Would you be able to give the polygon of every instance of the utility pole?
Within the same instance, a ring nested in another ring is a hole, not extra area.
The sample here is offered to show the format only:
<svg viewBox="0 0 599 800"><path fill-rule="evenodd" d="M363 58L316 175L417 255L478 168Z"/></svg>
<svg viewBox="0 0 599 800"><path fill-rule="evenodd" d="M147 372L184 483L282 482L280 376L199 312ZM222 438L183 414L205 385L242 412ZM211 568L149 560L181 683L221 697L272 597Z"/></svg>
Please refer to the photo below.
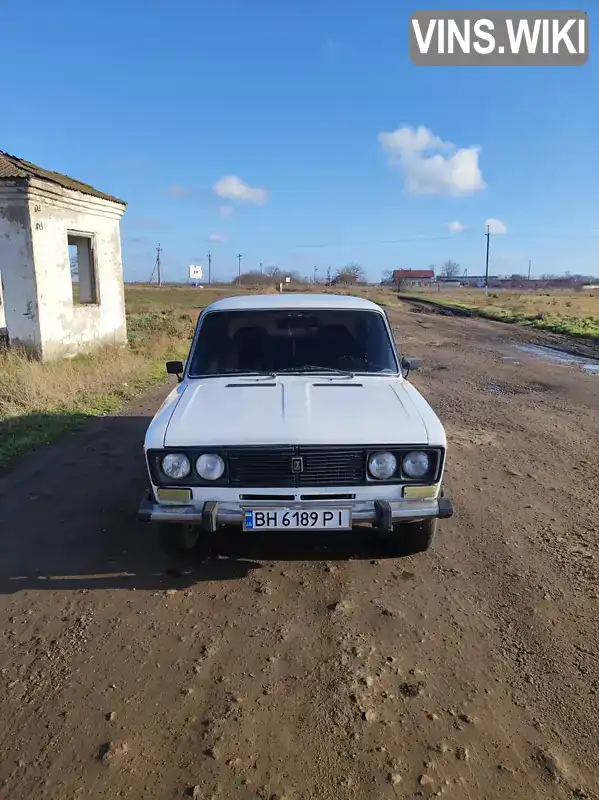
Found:
<svg viewBox="0 0 599 800"><path fill-rule="evenodd" d="M158 244L157 249L157 255L154 267L151 274L150 278L149 283L152 283L155 273L157 273L158 286L162 286L161 273L161 269L160 254L162 251L160 244Z"/></svg>
<svg viewBox="0 0 599 800"><path fill-rule="evenodd" d="M531 276L531 259L529 259L528 274L528 279L530 282Z"/></svg>
<svg viewBox="0 0 599 800"><path fill-rule="evenodd" d="M208 259L208 284L212 283L211 282L211 251L208 251L207 257Z"/></svg>
<svg viewBox="0 0 599 800"><path fill-rule="evenodd" d="M315 285L316 281L316 274L318 271L318 270L317 266L314 266L313 273L313 282Z"/></svg>
<svg viewBox="0 0 599 800"><path fill-rule="evenodd" d="M487 224L486 237L487 241L486 244L486 255L485 278L485 296L488 297L488 280L489 258L490 236L490 228Z"/></svg>
<svg viewBox="0 0 599 800"><path fill-rule="evenodd" d="M241 285L241 266L242 254L238 254L237 256L238 262L238 283L240 287Z"/></svg>
<svg viewBox="0 0 599 800"><path fill-rule="evenodd" d="M330 265L327 269L326 277L327 283L327 285L330 285L331 279L331 269Z"/></svg>
<svg viewBox="0 0 599 800"><path fill-rule="evenodd" d="M263 273L263 263L261 260L260 265L260 272Z"/></svg>

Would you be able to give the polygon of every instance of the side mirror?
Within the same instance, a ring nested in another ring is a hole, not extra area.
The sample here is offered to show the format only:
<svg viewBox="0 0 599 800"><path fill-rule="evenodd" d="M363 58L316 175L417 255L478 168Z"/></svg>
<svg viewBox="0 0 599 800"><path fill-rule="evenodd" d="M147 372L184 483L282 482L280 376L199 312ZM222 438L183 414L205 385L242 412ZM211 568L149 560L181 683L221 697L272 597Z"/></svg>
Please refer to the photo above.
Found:
<svg viewBox="0 0 599 800"><path fill-rule="evenodd" d="M184 369L183 363L180 361L167 361L166 364L166 373L177 376L179 382L181 382Z"/></svg>
<svg viewBox="0 0 599 800"><path fill-rule="evenodd" d="M404 378L407 378L411 370L418 371L421 366L421 359L411 358L401 357L401 367L404 374Z"/></svg>

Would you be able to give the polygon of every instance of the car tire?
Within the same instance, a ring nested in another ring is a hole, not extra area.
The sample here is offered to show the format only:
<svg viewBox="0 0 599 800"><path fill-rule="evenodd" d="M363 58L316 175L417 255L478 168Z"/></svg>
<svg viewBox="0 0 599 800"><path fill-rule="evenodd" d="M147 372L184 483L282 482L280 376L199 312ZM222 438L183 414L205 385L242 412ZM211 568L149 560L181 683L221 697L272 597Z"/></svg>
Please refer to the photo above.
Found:
<svg viewBox="0 0 599 800"><path fill-rule="evenodd" d="M395 523L392 530L382 533L382 538L394 555L403 556L409 556L424 552L432 547L436 534L438 521L435 517L417 522L407 523Z"/></svg>
<svg viewBox="0 0 599 800"><path fill-rule="evenodd" d="M198 544L201 531L198 525L171 523L158 523L158 534L161 545L164 551L170 556L181 558L189 556L193 550L194 551Z"/></svg>

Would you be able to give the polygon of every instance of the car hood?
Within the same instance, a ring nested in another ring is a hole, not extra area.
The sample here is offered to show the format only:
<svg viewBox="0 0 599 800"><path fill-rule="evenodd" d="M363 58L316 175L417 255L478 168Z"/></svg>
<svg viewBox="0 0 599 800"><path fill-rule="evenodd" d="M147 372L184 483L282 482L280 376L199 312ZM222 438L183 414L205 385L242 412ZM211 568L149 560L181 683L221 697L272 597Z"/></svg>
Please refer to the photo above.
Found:
<svg viewBox="0 0 599 800"><path fill-rule="evenodd" d="M185 385L165 427L163 443L166 447L201 446L226 446L260 444L375 444L402 443L444 445L444 432L434 412L413 386L403 379L379 377L359 377L349 380L299 376L285 376L272 381L268 379L223 379L193 380Z"/></svg>

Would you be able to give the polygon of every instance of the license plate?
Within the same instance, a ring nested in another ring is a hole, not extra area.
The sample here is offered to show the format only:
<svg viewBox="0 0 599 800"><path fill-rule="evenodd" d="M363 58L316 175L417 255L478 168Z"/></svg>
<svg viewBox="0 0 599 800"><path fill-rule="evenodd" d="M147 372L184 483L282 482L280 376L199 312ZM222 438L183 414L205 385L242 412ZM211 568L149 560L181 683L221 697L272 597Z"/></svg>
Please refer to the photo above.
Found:
<svg viewBox="0 0 599 800"><path fill-rule="evenodd" d="M305 530L309 529L346 530L351 529L352 525L351 518L351 510L347 508L341 509L304 509L282 508L258 508L256 509L245 509L243 519L243 529L247 531L262 530Z"/></svg>

